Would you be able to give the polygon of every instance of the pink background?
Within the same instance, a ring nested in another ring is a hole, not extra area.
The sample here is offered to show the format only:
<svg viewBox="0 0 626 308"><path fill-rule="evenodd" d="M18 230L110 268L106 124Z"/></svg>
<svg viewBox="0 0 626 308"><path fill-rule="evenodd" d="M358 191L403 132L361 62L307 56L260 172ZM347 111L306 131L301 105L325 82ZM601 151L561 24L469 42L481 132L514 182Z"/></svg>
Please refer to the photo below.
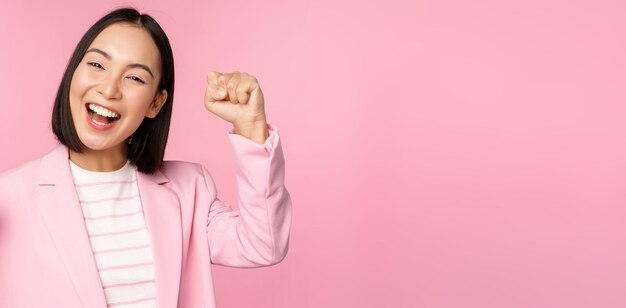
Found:
<svg viewBox="0 0 626 308"><path fill-rule="evenodd" d="M245 71L257 77L264 91L270 123L277 125L284 141L288 186L295 202L290 255L278 266L253 270L216 267L217 301L221 307L626 307L626 103L626 4L622 1L506 1L488 0L466 1L436 0L402 1L164 1L102 2L41 0L16 3L0 2L0 105L1 171L44 154L55 144L48 123L55 92L68 59L79 38L96 19L117 6L131 4L158 19L173 43L177 78L172 129L166 158L201 162L211 170L218 183L222 198L234 205L236 196L233 162L225 134L230 126L205 111L202 102L207 71Z"/></svg>

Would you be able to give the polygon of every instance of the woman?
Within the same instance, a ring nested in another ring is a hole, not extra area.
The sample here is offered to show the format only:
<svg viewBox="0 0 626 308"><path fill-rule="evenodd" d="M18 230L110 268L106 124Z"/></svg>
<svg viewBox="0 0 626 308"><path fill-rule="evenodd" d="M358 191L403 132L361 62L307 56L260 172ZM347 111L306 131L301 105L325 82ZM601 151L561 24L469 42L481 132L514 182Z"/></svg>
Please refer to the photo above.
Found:
<svg viewBox="0 0 626 308"><path fill-rule="evenodd" d="M229 137L236 157L239 198L239 211L234 210L218 199L214 183L206 169L196 163L163 161L173 103L174 73L172 52L166 35L151 17L128 8L113 11L94 24L78 43L61 82L52 114L52 129L61 144L47 155L0 174L0 307L215 307L210 263L236 267L255 267L272 265L281 261L287 253L291 215L291 201L284 184L284 162L278 134L266 121L263 95L256 79L245 73L209 73L205 101L206 109L234 125Z"/></svg>

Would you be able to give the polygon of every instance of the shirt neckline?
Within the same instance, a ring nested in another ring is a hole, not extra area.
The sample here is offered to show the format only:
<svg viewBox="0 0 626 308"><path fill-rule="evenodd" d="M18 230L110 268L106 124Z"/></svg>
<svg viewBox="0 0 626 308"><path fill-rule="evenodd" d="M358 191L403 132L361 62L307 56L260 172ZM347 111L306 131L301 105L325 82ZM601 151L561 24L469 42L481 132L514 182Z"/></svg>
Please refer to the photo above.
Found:
<svg viewBox="0 0 626 308"><path fill-rule="evenodd" d="M110 176L121 175L126 174L132 171L133 168L128 159L125 164L120 168L116 170L112 171L93 171L82 168L72 161L68 159L70 166L71 170L74 171L89 175L112 175Z"/></svg>

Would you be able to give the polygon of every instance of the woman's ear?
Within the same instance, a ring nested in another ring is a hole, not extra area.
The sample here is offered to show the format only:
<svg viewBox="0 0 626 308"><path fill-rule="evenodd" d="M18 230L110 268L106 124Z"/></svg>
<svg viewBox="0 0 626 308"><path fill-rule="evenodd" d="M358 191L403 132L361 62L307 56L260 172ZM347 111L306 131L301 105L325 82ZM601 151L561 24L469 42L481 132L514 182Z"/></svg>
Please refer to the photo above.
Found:
<svg viewBox="0 0 626 308"><path fill-rule="evenodd" d="M167 100L168 94L167 90L162 90L161 93L157 94L154 99L147 111L145 116L149 118L153 118L157 116L160 110L164 105Z"/></svg>

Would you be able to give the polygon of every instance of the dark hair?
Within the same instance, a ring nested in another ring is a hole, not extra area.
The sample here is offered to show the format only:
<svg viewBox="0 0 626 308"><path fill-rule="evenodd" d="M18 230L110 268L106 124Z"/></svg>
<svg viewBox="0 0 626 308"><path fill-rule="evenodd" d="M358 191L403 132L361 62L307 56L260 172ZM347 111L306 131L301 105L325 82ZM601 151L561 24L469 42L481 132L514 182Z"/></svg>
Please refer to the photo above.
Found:
<svg viewBox="0 0 626 308"><path fill-rule="evenodd" d="M110 25L120 22L132 23L143 27L151 36L160 53L161 65L161 75L157 93L166 90L168 94L166 102L155 118L145 118L136 131L132 134L132 142L128 148L128 160L135 165L140 172L147 173L153 173L161 167L168 137L172 108L174 89L174 64L172 50L168 39L165 33L156 21L150 16L146 14L141 14L133 8L121 8L107 14L90 27L78 43L70 59L57 92L52 115L52 129L60 143L77 152L82 153L85 147L78 137L72 118L69 103L69 96L72 77L90 45L100 32Z"/></svg>

